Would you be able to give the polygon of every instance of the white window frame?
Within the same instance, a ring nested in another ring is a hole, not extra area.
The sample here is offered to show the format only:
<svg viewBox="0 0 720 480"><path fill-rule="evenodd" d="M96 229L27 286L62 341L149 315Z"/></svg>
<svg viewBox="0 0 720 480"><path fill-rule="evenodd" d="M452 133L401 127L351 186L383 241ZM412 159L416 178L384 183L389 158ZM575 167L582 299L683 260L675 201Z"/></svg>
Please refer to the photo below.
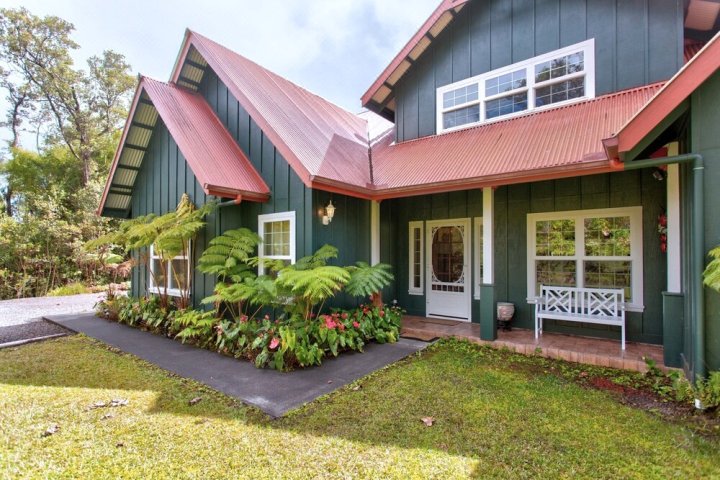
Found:
<svg viewBox="0 0 720 480"><path fill-rule="evenodd" d="M268 256L264 254L264 245L260 243L258 255L259 260L258 267L258 274L262 276L265 272L263 259L290 260L291 265L296 262L296 211L258 215L258 234L264 242L264 224L289 220L290 226L290 256L282 256L278 255Z"/></svg>
<svg viewBox="0 0 720 480"><path fill-rule="evenodd" d="M408 283L408 293L411 295L424 295L424 243L424 221L413 221L409 223L408 231L409 235L408 242L408 262L409 260L408 269L409 274ZM419 288L413 285L413 280L417 272L415 271L414 252L414 238L413 233L415 229L420 229L420 264L419 266L420 282Z"/></svg>
<svg viewBox="0 0 720 480"><path fill-rule="evenodd" d="M149 292L161 295L167 293L167 295L175 297L181 297L183 292L178 288L169 288L165 289L165 286L154 285L155 277L154 259L158 259L163 261L162 257L155 254L154 245L150 246L149 267L150 273L148 276L147 287ZM189 243L187 252L183 255L174 256L171 260L163 260L169 263L174 260L183 260L187 262L187 293L191 293L192 279L192 254L191 243ZM168 269L166 273L166 286L172 279L172 270Z"/></svg>
<svg viewBox="0 0 720 480"><path fill-rule="evenodd" d="M505 120L514 117L574 103L595 97L595 53L594 38L510 65L497 69L460 81L440 87L436 91L436 131L440 134L468 128L482 124ZM535 95L536 89L573 79L585 76L585 96L537 107L535 105ZM535 83L535 65L557 58L573 54L583 52L584 70L541 82ZM519 70L526 69L526 86L491 96L485 97L485 81L492 78ZM527 92L527 109L487 119L486 114L486 102L523 92ZM480 118L478 122L469 123L445 129L443 121L443 115L449 112L480 104ZM443 94L473 84L478 84L478 100L473 101L447 108L443 107Z"/></svg>
<svg viewBox="0 0 720 480"><path fill-rule="evenodd" d="M584 262L589 260L604 261L617 261L620 257L585 256L584 227L584 220L588 218L609 217L630 217L630 228L631 256L622 258L632 262L631 284L632 300L625 305L628 311L642 312L644 309L643 290L643 233L642 206L630 207L539 213L527 214L527 299L530 304L538 294L536 290L536 261L549 259L556 260L574 260L576 264L577 287L584 287ZM535 226L537 221L551 221L554 220L575 220L575 256L557 256L549 257L536 255L536 233Z"/></svg>
<svg viewBox="0 0 720 480"><path fill-rule="evenodd" d="M483 221L483 217L477 217L473 218L474 226L473 232L474 236L474 267L474 299L479 300L481 297L481 286L483 283L483 255L484 257L483 236L484 226Z"/></svg>

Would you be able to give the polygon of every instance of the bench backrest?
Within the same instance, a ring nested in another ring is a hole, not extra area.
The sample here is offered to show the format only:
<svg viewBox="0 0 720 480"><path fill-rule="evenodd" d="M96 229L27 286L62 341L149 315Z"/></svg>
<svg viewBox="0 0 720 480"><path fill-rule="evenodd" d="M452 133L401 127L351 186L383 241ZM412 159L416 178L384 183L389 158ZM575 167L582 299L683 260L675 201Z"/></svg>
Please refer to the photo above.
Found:
<svg viewBox="0 0 720 480"><path fill-rule="evenodd" d="M618 317L624 314L624 289L608 289L567 287L547 286L541 286L542 310L546 312L556 313L614 317Z"/></svg>

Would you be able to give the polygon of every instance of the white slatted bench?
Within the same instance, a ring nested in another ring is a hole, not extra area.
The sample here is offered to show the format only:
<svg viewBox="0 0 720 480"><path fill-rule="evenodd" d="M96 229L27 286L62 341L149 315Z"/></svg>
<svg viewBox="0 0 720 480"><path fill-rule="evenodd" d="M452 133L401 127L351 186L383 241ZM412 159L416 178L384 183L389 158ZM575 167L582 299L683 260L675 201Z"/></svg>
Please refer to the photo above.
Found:
<svg viewBox="0 0 720 480"><path fill-rule="evenodd" d="M619 326L621 330L621 348L625 351L625 312L624 289L606 289L546 286L543 285L539 296L535 298L535 339L541 334L543 329L543 319L548 319Z"/></svg>

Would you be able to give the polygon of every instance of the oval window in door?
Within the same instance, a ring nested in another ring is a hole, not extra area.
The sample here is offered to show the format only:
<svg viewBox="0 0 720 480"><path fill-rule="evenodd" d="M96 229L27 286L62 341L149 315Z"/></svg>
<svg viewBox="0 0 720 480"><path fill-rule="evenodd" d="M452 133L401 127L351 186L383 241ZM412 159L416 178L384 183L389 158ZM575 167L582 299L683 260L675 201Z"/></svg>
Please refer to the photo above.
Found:
<svg viewBox="0 0 720 480"><path fill-rule="evenodd" d="M455 226L443 226L434 230L433 234L431 251L432 259L432 279L433 283L440 283L451 284L464 283L464 235L461 227Z"/></svg>

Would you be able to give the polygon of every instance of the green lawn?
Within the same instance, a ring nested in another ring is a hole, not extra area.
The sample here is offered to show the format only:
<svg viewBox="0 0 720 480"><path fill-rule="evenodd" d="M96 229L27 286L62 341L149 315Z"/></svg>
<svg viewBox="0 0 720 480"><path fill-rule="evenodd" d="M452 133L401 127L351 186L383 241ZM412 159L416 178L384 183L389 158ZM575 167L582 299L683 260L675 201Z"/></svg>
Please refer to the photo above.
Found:
<svg viewBox="0 0 720 480"><path fill-rule="evenodd" d="M392 478L638 478L711 478L720 476L720 444L654 415L621 405L607 393L584 388L538 369L509 364L510 355L456 342L447 342L419 356L379 372L355 385L319 400L281 420L272 421L259 412L192 381L173 376L125 354L119 354L86 337L76 336L0 351L0 478ZM87 409L94 402L118 398L130 400L126 407ZM55 435L41 436L52 423L61 427ZM431 428L419 420L426 415L437 419ZM191 407L187 401L199 395L203 399Z"/></svg>

